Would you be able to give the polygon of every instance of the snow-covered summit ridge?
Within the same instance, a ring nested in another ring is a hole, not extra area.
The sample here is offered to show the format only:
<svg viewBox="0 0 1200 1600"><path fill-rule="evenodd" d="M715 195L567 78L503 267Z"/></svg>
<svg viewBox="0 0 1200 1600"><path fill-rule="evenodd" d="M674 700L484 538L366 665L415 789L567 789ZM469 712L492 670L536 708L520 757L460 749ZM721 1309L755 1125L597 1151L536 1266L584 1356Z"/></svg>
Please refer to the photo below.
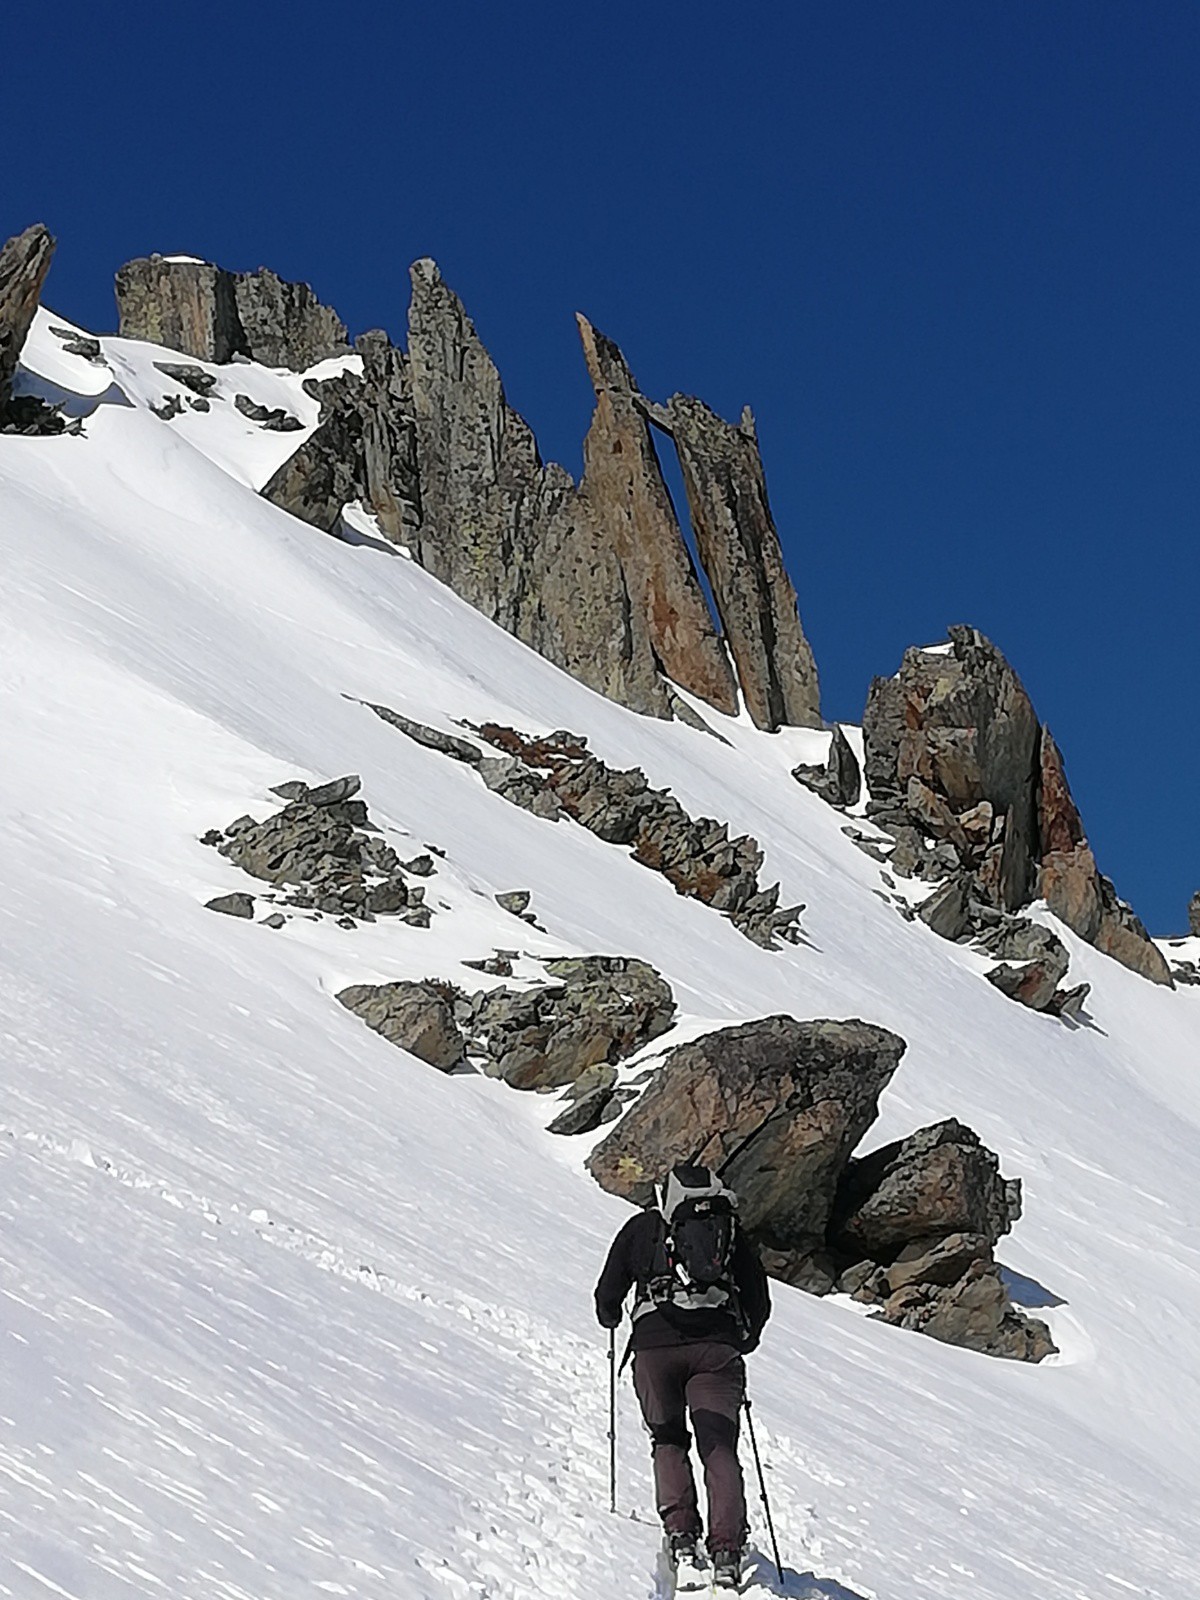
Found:
<svg viewBox="0 0 1200 1600"><path fill-rule="evenodd" d="M1056 926L1091 991L1088 1026L1073 1029L1013 1005L981 979L985 959L895 915L878 864L852 846L839 815L793 783L791 766L822 759L829 735L801 728L772 735L704 709L728 744L682 724L638 717L561 673L378 539L326 540L257 497L263 450L295 445L217 409L159 420L171 352L103 339L110 379L83 357L37 373L88 413L82 438L0 438L5 760L0 784L5 884L0 1013L7 1063L0 1098L4 1329L0 1582L11 1594L235 1596L624 1596L650 1593L655 1544L643 1438L626 1395L619 1428L622 1519L606 1516L605 1351L590 1316L590 1282L623 1209L582 1174L579 1146L544 1136L550 1106L480 1077L441 1077L367 1032L331 998L346 983L467 973L460 961L516 941L534 956L610 950L650 960L671 983L683 1017L672 1039L763 1014L861 1016L896 1030L910 1045L871 1137L876 1143L953 1112L970 1121L1026 1186L1026 1216L1000 1253L1023 1300L1051 1323L1063 1357L1034 1369L1003 1365L877 1325L846 1305L783 1291L751 1378L778 1528L794 1594L885 1599L1193 1595L1200 1391L1190 1342L1200 1303L1195 1141L1200 1118L1196 991L1155 989ZM446 729L457 719L586 732L593 749L758 839L787 900L805 900L806 945L769 952L584 830L543 822L491 795L471 773L400 737L355 700L380 701ZM394 836L447 851L436 881L445 904L428 930L294 921L278 933L202 909L238 876L196 841L213 822L271 807L270 785L354 770ZM241 363L214 374L258 402L300 413L301 381ZM528 887L546 933L519 929L492 896ZM229 424L219 447L200 445L201 427Z"/></svg>

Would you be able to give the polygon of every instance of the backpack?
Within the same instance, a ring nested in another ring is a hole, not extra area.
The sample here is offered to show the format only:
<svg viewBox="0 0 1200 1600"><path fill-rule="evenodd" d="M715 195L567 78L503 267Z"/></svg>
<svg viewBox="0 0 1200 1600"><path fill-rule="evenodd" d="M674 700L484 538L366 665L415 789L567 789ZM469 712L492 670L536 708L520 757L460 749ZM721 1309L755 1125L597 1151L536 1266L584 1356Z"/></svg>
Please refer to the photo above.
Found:
<svg viewBox="0 0 1200 1600"><path fill-rule="evenodd" d="M726 1312L740 1325L744 1324L731 1265L737 1236L736 1197L707 1167L676 1166L661 1187L658 1207L660 1227L632 1313L633 1320L654 1310L679 1332L688 1332L695 1313Z"/></svg>

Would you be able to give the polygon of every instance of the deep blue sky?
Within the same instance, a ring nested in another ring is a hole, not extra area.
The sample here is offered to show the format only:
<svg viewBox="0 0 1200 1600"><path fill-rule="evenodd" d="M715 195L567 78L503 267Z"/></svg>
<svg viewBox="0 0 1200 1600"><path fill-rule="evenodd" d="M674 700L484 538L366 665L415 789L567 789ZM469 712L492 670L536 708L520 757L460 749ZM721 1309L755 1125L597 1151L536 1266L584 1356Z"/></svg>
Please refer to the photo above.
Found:
<svg viewBox="0 0 1200 1600"><path fill-rule="evenodd" d="M121 261L157 248L308 279L352 326L404 331L408 261L431 253L464 300L546 455L576 468L591 401L571 317L578 307L621 343L646 393L697 392L731 417L748 400L758 417L772 501L819 664L826 716L859 720L870 675L894 671L906 644L935 640L952 620L974 623L1005 649L1060 742L1098 859L1156 932L1178 931L1200 876L1197 599L1200 508L1200 7L1192 0L950 0L705 3L345 3L78 4L6 6L0 25L6 96L0 233L43 218L60 238L47 303L98 330L114 325L111 278Z"/></svg>

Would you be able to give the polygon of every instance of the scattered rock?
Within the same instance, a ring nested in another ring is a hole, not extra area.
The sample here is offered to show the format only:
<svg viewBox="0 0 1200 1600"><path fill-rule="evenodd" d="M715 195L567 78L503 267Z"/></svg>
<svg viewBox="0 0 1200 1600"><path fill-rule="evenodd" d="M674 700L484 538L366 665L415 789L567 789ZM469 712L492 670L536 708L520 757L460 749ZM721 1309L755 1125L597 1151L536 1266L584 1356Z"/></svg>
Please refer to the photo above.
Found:
<svg viewBox="0 0 1200 1600"><path fill-rule="evenodd" d="M254 916L255 905L254 898L249 894L242 892L235 892L218 896L206 903L206 908L224 914L240 918L250 918Z"/></svg>
<svg viewBox="0 0 1200 1600"><path fill-rule="evenodd" d="M94 337L80 334L75 330L50 325L50 332L62 341L64 353L80 357L94 363L103 361L100 340Z"/></svg>
<svg viewBox="0 0 1200 1600"><path fill-rule="evenodd" d="M269 915L263 919L263 926L276 930L280 929L285 926L287 918L281 913L276 912Z"/></svg>
<svg viewBox="0 0 1200 1600"><path fill-rule="evenodd" d="M531 893L527 890L517 890L496 894L494 898L500 907L514 915L520 917L526 913L531 900Z"/></svg>
<svg viewBox="0 0 1200 1600"><path fill-rule="evenodd" d="M439 753L469 764L479 765L484 758L478 746L464 739L443 732L418 722L382 705L360 701L382 719L418 743Z"/></svg>
<svg viewBox="0 0 1200 1600"><path fill-rule="evenodd" d="M270 408L255 402L246 394L236 393L234 399L234 403L237 410L249 420L261 424L265 430L280 432L296 431L303 428L303 424L298 417L288 413L281 407Z"/></svg>
<svg viewBox="0 0 1200 1600"><path fill-rule="evenodd" d="M352 921L344 926L394 913L411 926L428 927L433 913L422 902L425 887L407 885L398 854L371 822L366 804L358 796L361 780L352 774L312 788L298 779L274 788L288 803L261 823L247 815L228 825L217 848L247 873L285 891L285 903Z"/></svg>
<svg viewBox="0 0 1200 1600"><path fill-rule="evenodd" d="M676 1009L670 988L651 966L634 958L590 956L545 962L546 973L558 983L519 990L500 987L483 992L464 1003L460 1020L469 1037L472 1053L486 1057L492 1071L516 1089L561 1088L576 1081L585 1071L599 1063L613 1063L626 1058L671 1027Z"/></svg>
<svg viewBox="0 0 1200 1600"><path fill-rule="evenodd" d="M181 397L177 395L169 395L159 404L150 403L149 409L162 420L168 421L181 414L183 410L183 402Z"/></svg>
<svg viewBox="0 0 1200 1600"><path fill-rule="evenodd" d="M476 729L479 737L505 754L481 760L480 774L491 789L535 814L553 820L565 814L607 842L630 846L636 860L664 875L679 894L697 898L723 912L746 937L768 949L777 948L777 939L798 940L801 906L779 907L779 885L762 889L757 878L763 855L754 840L745 835L730 840L728 826L707 818L693 819L667 790L653 790L641 769L614 770L588 752L586 741L564 730L536 739L494 723Z"/></svg>
<svg viewBox="0 0 1200 1600"><path fill-rule="evenodd" d="M395 982L382 985L355 985L339 992L336 999L386 1039L442 1071L450 1071L463 1064L466 1058L465 1042L455 1020L444 986L429 982Z"/></svg>
<svg viewBox="0 0 1200 1600"><path fill-rule="evenodd" d="M576 1099L548 1124L548 1131L553 1134L568 1136L592 1132L606 1120L606 1112L615 1105L615 1096L610 1088L598 1086Z"/></svg>
<svg viewBox="0 0 1200 1600"><path fill-rule="evenodd" d="M201 397L207 397L215 386L217 378L196 365L155 361L155 368L169 378Z"/></svg>
<svg viewBox="0 0 1200 1600"><path fill-rule="evenodd" d="M1190 899L1188 909L1188 922L1190 934L1194 937L1200 937L1200 890L1197 890Z"/></svg>
<svg viewBox="0 0 1200 1600"><path fill-rule="evenodd" d="M954 941L962 938L972 925L969 910L971 881L968 875L961 873L947 879L917 910L917 916L935 933L948 940Z"/></svg>

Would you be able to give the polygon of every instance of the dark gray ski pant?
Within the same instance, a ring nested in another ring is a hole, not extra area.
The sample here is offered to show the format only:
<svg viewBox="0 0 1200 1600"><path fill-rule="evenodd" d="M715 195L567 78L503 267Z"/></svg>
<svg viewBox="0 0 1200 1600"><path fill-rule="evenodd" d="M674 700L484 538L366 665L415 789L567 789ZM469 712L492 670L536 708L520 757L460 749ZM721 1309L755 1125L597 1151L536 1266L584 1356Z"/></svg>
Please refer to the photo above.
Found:
<svg viewBox="0 0 1200 1600"><path fill-rule="evenodd" d="M742 1550L747 1534L745 1495L737 1449L740 1413L745 1393L745 1369L741 1355L727 1343L705 1342L638 1350L634 1356L634 1386L651 1439L658 1510L666 1532L699 1535L703 1532L689 1452L688 1413L705 1477L709 1524L707 1544L710 1550Z"/></svg>

